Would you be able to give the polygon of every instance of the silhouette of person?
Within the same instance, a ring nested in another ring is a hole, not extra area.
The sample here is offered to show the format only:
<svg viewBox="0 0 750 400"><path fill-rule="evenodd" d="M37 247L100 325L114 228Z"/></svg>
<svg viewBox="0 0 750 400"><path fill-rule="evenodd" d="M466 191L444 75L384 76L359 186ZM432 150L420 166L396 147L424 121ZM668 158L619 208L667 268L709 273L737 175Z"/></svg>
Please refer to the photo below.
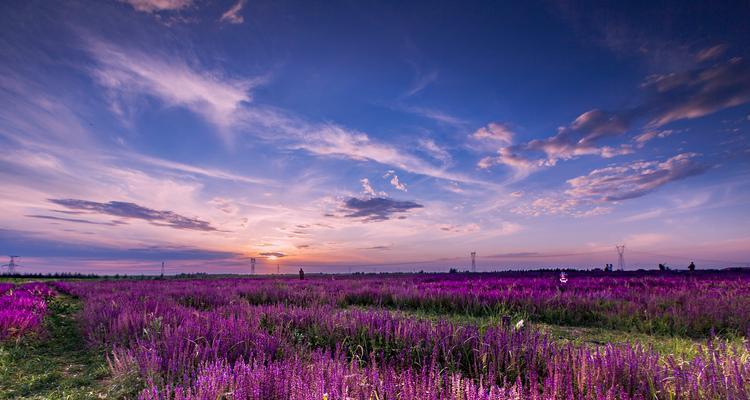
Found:
<svg viewBox="0 0 750 400"><path fill-rule="evenodd" d="M696 266L695 265L693 261L692 260L688 267L689 271L695 271Z"/></svg>
<svg viewBox="0 0 750 400"><path fill-rule="evenodd" d="M659 265L659 269L660 271L664 271L666 270L666 266L664 264L660 263Z"/></svg>
<svg viewBox="0 0 750 400"><path fill-rule="evenodd" d="M304 272L302 268L300 268L299 272L299 276L300 280L303 280L304 278Z"/></svg>

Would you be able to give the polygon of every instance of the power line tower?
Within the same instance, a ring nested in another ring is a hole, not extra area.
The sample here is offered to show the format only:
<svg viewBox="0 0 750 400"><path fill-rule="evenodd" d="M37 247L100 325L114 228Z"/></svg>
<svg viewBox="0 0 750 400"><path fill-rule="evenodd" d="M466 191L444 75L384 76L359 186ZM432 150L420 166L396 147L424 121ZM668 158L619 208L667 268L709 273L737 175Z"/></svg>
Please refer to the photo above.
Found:
<svg viewBox="0 0 750 400"><path fill-rule="evenodd" d="M625 262L624 258L625 246L624 244L620 245L616 245L616 249L618 254L618 270L623 271L625 268Z"/></svg>
<svg viewBox="0 0 750 400"><path fill-rule="evenodd" d="M280 264L277 263L277 275L281 274L280 273Z"/></svg>
<svg viewBox="0 0 750 400"><path fill-rule="evenodd" d="M166 262L162 261L161 266L161 276L163 277L165 273L165 263Z"/></svg>
<svg viewBox="0 0 750 400"><path fill-rule="evenodd" d="M472 252L470 253L471 257L471 261L472 271L474 273L476 273L476 252Z"/></svg>
<svg viewBox="0 0 750 400"><path fill-rule="evenodd" d="M7 267L8 269L8 274L15 274L16 272L16 268L21 266L15 262L16 259L21 257L19 256L10 255L10 260L8 264L2 265L2 267Z"/></svg>
<svg viewBox="0 0 750 400"><path fill-rule="evenodd" d="M251 265L251 273L253 276L256 272L256 258L252 258L250 259Z"/></svg>

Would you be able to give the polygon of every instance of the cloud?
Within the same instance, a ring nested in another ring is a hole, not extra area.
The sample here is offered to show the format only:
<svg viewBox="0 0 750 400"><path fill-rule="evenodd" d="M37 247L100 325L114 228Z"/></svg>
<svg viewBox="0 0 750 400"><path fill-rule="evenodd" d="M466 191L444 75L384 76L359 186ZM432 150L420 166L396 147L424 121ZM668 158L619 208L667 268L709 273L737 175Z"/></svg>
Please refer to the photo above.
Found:
<svg viewBox="0 0 750 400"><path fill-rule="evenodd" d="M509 145L513 143L514 132L505 124L497 123L493 122L484 127L480 128L471 135L469 136L473 139L478 140L488 140L498 142L504 145Z"/></svg>
<svg viewBox="0 0 750 400"><path fill-rule="evenodd" d="M413 96L423 90L438 78L438 72L434 70L424 75L419 75L412 85L411 88L404 93L404 96L408 97Z"/></svg>
<svg viewBox="0 0 750 400"><path fill-rule="evenodd" d="M633 140L638 148L643 148L647 142L655 138L665 138L669 136L673 133L673 130L649 130L633 138Z"/></svg>
<svg viewBox="0 0 750 400"><path fill-rule="evenodd" d="M239 122L239 115L244 105L252 100L249 90L260 84L261 79L233 79L192 67L185 60L174 58L169 59L153 54L120 48L107 42L92 40L88 49L96 62L91 71L97 82L109 90L113 111L125 117L134 96L148 96L158 99L168 106L185 108L199 115L219 128L225 139L229 139L228 129Z"/></svg>
<svg viewBox="0 0 750 400"><path fill-rule="evenodd" d="M226 22L234 24L242 24L244 21L244 17L240 13L246 3L246 0L238 0L234 5L223 14L220 19L221 22Z"/></svg>
<svg viewBox="0 0 750 400"><path fill-rule="evenodd" d="M358 160L368 160L395 167L412 173L429 176L436 178L488 186L492 186L492 184L447 171L435 166L412 154L406 153L394 146L374 141L366 134L361 132L348 130L334 124L327 124L319 127L303 126L299 131L293 130L295 137L301 141L288 144L292 148L303 149L317 155L328 156L338 156Z"/></svg>
<svg viewBox="0 0 750 400"><path fill-rule="evenodd" d="M81 219L73 218L68 218L52 216L44 215L25 215L25 217L41 219L46 219L56 221L70 222L77 223L86 224L101 225L114 226L123 224L124 223L119 221L103 222L98 222ZM63 211L57 211L60 212L65 212Z"/></svg>
<svg viewBox="0 0 750 400"><path fill-rule="evenodd" d="M389 245L380 245L376 246L373 246L364 248L360 248L360 249L365 250L387 250L391 249L391 246Z"/></svg>
<svg viewBox="0 0 750 400"><path fill-rule="evenodd" d="M406 184L400 181L394 170L390 170L382 177L385 178L391 177L390 182L391 185L398 190L405 192L407 191L407 189Z"/></svg>
<svg viewBox="0 0 750 400"><path fill-rule="evenodd" d="M567 215L577 217L589 217L610 214L613 209L610 203L644 196L670 183L703 173L709 168L697 161L698 153L681 153L662 162L654 161L639 161L593 170L588 174L567 180L568 188L564 192L541 196L529 202L525 201L509 210L515 214L536 217L546 215Z"/></svg>
<svg viewBox="0 0 750 400"><path fill-rule="evenodd" d="M262 252L258 254L261 256L268 257L281 258L286 256L286 254L279 252Z"/></svg>
<svg viewBox="0 0 750 400"><path fill-rule="evenodd" d="M481 159L477 165L480 169L487 169L495 165L506 165L510 167L514 170L514 175L515 179L522 179L538 169L546 165L545 160L533 160L521 154L516 146L510 146L499 148L497 156L488 156Z"/></svg>
<svg viewBox="0 0 750 400"><path fill-rule="evenodd" d="M368 178L362 178L360 181L361 185L362 183L363 193L368 196L375 197L377 194L371 185Z"/></svg>
<svg viewBox="0 0 750 400"><path fill-rule="evenodd" d="M125 218L145 220L154 225L186 230L211 231L218 231L209 222L194 218L189 218L170 211L161 211L143 207L134 203L127 202L113 201L106 203L75 199L50 199L49 201L55 204L74 210L79 210Z"/></svg>
<svg viewBox="0 0 750 400"><path fill-rule="evenodd" d="M575 199L586 199L596 201L617 201L641 197L671 182L702 174L708 167L696 161L697 153L682 153L663 162L649 161L639 161L618 166L614 166L593 170L587 175L577 177L567 181L570 187L565 193Z"/></svg>
<svg viewBox="0 0 750 400"><path fill-rule="evenodd" d="M152 54L141 51L120 48L104 41L91 39L89 43L88 50L97 62L91 71L97 82L109 90L111 107L115 113L127 118L133 102L141 96L155 98L169 106L182 107L192 111L217 127L217 132L227 143L231 143L237 131L255 134L259 138L292 149L301 149L317 155L348 158L358 160L369 160L419 174L466 183L492 185L455 173L451 173L416 156L389 144L376 142L365 133L348 129L332 123L319 124L305 120L275 108L258 105L250 108L252 89L264 82L264 78L248 79L234 79L215 72L204 71L183 59ZM221 171L214 171L194 169L194 173L217 175ZM189 166L173 164L165 167L186 170ZM228 179L244 178L229 174L221 174Z"/></svg>
<svg viewBox="0 0 750 400"><path fill-rule="evenodd" d="M428 154L435 159L440 161L444 164L450 163L452 159L451 155L445 150L436 144L434 140L430 139L420 139L419 142L420 149Z"/></svg>
<svg viewBox="0 0 750 400"><path fill-rule="evenodd" d="M620 155L633 153L629 146L624 145L618 148L607 146L599 146L599 142L604 139L621 135L626 132L629 126L630 117L596 109L593 109L582 114L567 126L559 128L556 135L543 139L536 139L525 143L499 148L497 157L485 157L479 161L478 166L483 169L499 164L506 165L514 169L517 178L522 178L540 168L555 165L560 160L567 160L584 155L598 155L604 158L609 158ZM501 138L509 137L504 130L495 129L495 135ZM534 153L543 153L545 158L534 157ZM494 133L487 131L479 135L485 137Z"/></svg>
<svg viewBox="0 0 750 400"><path fill-rule="evenodd" d="M388 220L394 215L404 213L414 209L423 208L420 204L410 201L399 201L387 198L377 197L366 199L359 199L353 197L345 201L342 207L348 213L344 217L353 218L360 218L364 221L369 222L376 222Z"/></svg>
<svg viewBox="0 0 750 400"><path fill-rule="evenodd" d="M741 58L733 58L727 62L689 71L649 77L642 87L650 92L651 98L640 108L640 112L647 114L656 114L650 118L649 125L658 127L677 120L698 118L726 108L737 106L750 101L750 65Z"/></svg>
<svg viewBox="0 0 750 400"><path fill-rule="evenodd" d="M442 124L454 126L458 127L462 127L468 123L465 120L448 114L444 112L422 107L407 107L402 109L402 110Z"/></svg>
<svg viewBox="0 0 750 400"><path fill-rule="evenodd" d="M180 10L189 6L192 4L192 0L119 0L129 4L136 10L141 12L150 13L165 11L175 11Z"/></svg>
<svg viewBox="0 0 750 400"><path fill-rule="evenodd" d="M453 233L470 233L479 231L481 229L479 225L475 223L463 225L447 224L443 224L438 226L441 231Z"/></svg>
<svg viewBox="0 0 750 400"><path fill-rule="evenodd" d="M584 218L608 214L613 210L609 207L605 207L593 205L589 201L585 201L561 194L554 194L547 196L540 197L529 202L525 202L513 207L510 211L515 214L532 217L537 217L545 215L566 215L578 218Z"/></svg>
<svg viewBox="0 0 750 400"><path fill-rule="evenodd" d="M641 86L646 92L645 100L636 107L615 111L606 111L595 109L583 113L567 126L559 128L557 134L544 139L540 139L501 148L496 156L483 157L477 165L481 168L488 168L494 165L506 165L516 170L516 177L523 177L539 168L553 166L560 160L567 160L586 155L596 155L604 159L633 153L632 147L626 143L616 147L601 145L603 141L621 136L631 129L636 122L644 119L650 132L671 122L702 117L721 110L750 102L750 66L742 58L735 58L727 62L689 71L649 77ZM639 147L655 136L647 131L634 139ZM662 137L668 135L666 130L661 130ZM537 153L543 153L545 157L540 159Z"/></svg>
<svg viewBox="0 0 750 400"><path fill-rule="evenodd" d="M725 44L719 44L714 46L706 48L698 52L695 57L697 62L702 62L714 59L724 54L724 53L728 48L729 46Z"/></svg>
<svg viewBox="0 0 750 400"><path fill-rule="evenodd" d="M535 139L522 146L523 150L542 151L547 155L546 165L553 165L560 159L567 160L581 155L596 154L603 156L611 154L611 148L597 146L598 142L605 138L619 136L628 130L630 123L630 117L596 109L593 109L582 114L573 121L569 126L559 128L556 135L543 140Z"/></svg>

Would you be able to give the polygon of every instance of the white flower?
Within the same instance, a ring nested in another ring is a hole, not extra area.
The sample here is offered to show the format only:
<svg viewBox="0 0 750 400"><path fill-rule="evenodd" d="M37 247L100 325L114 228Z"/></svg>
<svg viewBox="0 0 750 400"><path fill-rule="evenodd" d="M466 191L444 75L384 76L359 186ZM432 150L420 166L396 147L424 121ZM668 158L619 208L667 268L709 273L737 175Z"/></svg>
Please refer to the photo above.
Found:
<svg viewBox="0 0 750 400"><path fill-rule="evenodd" d="M524 320L522 319L515 324L515 330L520 330L524 325Z"/></svg>

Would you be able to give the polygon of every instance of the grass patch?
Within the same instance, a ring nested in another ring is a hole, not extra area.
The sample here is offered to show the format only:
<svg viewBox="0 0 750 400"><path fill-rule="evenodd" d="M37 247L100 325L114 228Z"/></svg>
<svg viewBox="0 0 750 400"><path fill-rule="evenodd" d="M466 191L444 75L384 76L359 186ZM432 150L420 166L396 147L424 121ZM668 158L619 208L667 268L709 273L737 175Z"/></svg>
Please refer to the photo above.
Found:
<svg viewBox="0 0 750 400"><path fill-rule="evenodd" d="M101 352L88 349L85 344L77 325L76 316L81 307L80 301L69 296L60 295L48 301L48 312L44 324L46 332L43 337L26 338L18 344L5 343L0 345L0 399L63 399L67 400L104 398L112 399L134 398L139 386L136 382L116 382L112 378L105 358Z"/></svg>

